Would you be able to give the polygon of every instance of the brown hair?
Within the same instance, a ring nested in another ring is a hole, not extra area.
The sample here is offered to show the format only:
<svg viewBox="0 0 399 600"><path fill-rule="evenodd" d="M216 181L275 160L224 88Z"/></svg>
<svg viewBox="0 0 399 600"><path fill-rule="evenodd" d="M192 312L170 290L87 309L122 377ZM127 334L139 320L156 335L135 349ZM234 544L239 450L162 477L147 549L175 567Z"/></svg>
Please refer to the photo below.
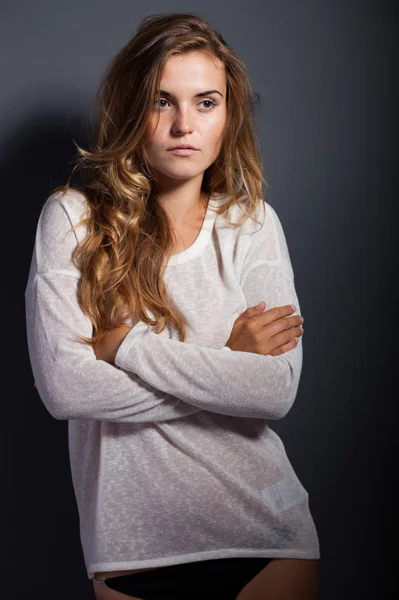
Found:
<svg viewBox="0 0 399 600"><path fill-rule="evenodd" d="M245 66L216 30L201 17L193 13L167 13L145 17L141 22L133 38L122 48L109 65L101 81L96 98L100 107L90 152L75 144L80 155L74 170L80 168L83 175L81 184L72 186L83 193L87 201L88 217L77 224L87 224L87 234L74 250L73 260L81 273L78 290L79 305L93 324L92 338L78 337L87 344L94 345L106 331L123 324L131 317L157 328L158 334L170 323L177 328L181 342L186 340L185 318L168 299L163 275L175 238L173 226L165 211L156 199L156 174L145 160L144 146L146 125L154 108L154 98L159 97L162 69L172 54L199 51L220 59L224 65L227 86L226 121L219 155L204 173L202 188L207 197L214 192L228 195L229 201L216 210L217 216L234 205L244 203L247 210L241 220L230 225L240 226L263 201L262 182L267 186L263 176L253 108L255 96ZM73 172L66 185L58 186L54 191L67 192ZM147 315L147 310L153 314L155 321Z"/></svg>

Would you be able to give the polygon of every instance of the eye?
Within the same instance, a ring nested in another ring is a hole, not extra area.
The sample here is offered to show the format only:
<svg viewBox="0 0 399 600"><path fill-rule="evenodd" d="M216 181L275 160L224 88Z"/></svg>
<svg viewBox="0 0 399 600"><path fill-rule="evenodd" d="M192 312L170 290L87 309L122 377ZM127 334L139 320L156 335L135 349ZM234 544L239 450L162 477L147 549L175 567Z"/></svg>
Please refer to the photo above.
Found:
<svg viewBox="0 0 399 600"><path fill-rule="evenodd" d="M210 99L205 99L200 102L200 104L206 103L210 103L210 106L204 108L205 111L209 111L213 109L216 105L216 102L212 99L208 98ZM169 101L165 98L160 97L162 98L156 99L154 101L154 105L156 108L156 103L166 102L169 103ZM165 108L165 105L161 105L160 108Z"/></svg>
<svg viewBox="0 0 399 600"><path fill-rule="evenodd" d="M215 105L216 107L216 102L212 99L208 99L204 100L200 103L206 103L204 102L211 103L211 106L205 109L207 110L211 110Z"/></svg>
<svg viewBox="0 0 399 600"><path fill-rule="evenodd" d="M168 101L164 98L160 98L159 100L155 99L154 101L154 105L156 105L156 101L157 103L158 101L160 102L164 101L166 102ZM160 107L163 108L163 106Z"/></svg>

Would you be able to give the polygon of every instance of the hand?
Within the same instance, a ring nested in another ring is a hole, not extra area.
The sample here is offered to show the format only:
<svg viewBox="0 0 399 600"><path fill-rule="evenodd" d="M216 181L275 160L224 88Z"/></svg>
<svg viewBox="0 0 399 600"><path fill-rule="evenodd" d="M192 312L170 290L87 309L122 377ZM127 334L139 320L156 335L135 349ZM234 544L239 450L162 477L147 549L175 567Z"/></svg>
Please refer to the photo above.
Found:
<svg viewBox="0 0 399 600"><path fill-rule="evenodd" d="M290 305L285 305L281 307L276 307L267 311L263 312L264 307L266 304L263 300L259 307L250 307L238 317L234 324L229 338L225 345L232 350L257 353L263 355L271 355L276 356L281 354L294 348L298 342L299 336L303 335L303 330L300 326L304 319L299 315L289 317L294 311Z"/></svg>
<svg viewBox="0 0 399 600"><path fill-rule="evenodd" d="M129 326L120 326L108 331L99 341L94 344L93 349L96 356L97 360L102 360L111 364L114 364L115 357L120 345L131 329Z"/></svg>

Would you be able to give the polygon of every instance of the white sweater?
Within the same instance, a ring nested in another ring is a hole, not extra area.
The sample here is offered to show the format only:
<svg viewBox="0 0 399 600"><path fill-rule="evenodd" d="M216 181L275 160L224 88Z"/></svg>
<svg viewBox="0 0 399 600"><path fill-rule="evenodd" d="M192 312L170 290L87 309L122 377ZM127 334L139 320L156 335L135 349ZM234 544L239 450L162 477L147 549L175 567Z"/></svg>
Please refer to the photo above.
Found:
<svg viewBox="0 0 399 600"><path fill-rule="evenodd" d="M294 276L282 225L273 206L263 201L257 215L262 226L250 219L238 228L230 227L222 214L217 219L212 207L227 201L226 195L213 193L200 234L187 250L171 256L164 277L169 296L188 320L187 342L180 342L176 331L169 327L158 335L142 322L127 322L133 326L118 350L114 366L96 359L93 349L78 340L76 334L92 336L92 325L77 303L77 287L80 274L71 261L72 250L85 234L85 226L72 230L85 211L85 198L72 188L65 196L56 192L45 201L38 224L30 271L25 293L28 349L34 377L40 397L53 418L69 420L69 447L72 476L80 522L80 534L87 574L91 580L94 572L155 567L225 557L320 558L318 535L309 509L308 494L294 471L281 440L266 421L285 417L296 397L302 366L302 337L295 348L276 357L231 350L225 346L235 320L249 307L266 300L266 309L293 303L300 310L294 284ZM230 214L237 221L243 213L237 205Z"/></svg>

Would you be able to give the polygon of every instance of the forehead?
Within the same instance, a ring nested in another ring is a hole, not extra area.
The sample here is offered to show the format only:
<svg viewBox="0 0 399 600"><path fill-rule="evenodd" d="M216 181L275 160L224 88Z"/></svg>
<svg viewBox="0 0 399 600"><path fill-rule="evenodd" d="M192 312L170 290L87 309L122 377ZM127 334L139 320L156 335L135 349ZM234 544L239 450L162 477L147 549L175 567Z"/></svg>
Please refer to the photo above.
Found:
<svg viewBox="0 0 399 600"><path fill-rule="evenodd" d="M199 52L192 52L183 54L175 54L169 57L162 72L161 81L161 88L173 93L177 93L182 90L196 92L215 87L224 94L226 79L224 67L223 63L216 57Z"/></svg>

